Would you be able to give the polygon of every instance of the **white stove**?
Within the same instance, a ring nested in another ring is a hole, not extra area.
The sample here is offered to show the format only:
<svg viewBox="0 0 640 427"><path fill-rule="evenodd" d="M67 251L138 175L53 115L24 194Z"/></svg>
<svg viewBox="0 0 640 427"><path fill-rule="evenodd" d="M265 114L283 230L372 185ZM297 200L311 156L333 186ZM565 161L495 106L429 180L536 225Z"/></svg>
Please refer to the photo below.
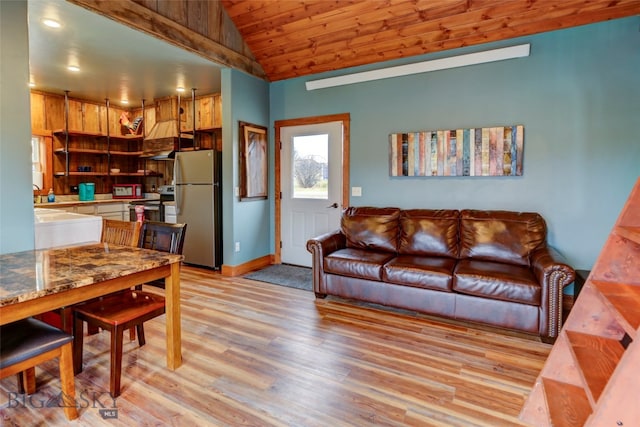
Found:
<svg viewBox="0 0 640 427"><path fill-rule="evenodd" d="M177 223L175 204L175 187L172 185L163 185L158 188L158 192L147 195L156 197L147 197L147 200L133 201L129 203L130 217L130 221L137 221L137 215L134 208L138 205L143 205L144 209L144 219L153 221Z"/></svg>
<svg viewBox="0 0 640 427"><path fill-rule="evenodd" d="M165 222L174 224L177 223L177 213L176 208L175 201L170 201L166 202L163 202L164 206L164 213L165 219L164 217Z"/></svg>
<svg viewBox="0 0 640 427"><path fill-rule="evenodd" d="M160 199L164 207L164 222L176 224L177 222L177 215L175 203L175 185L164 185L160 186L158 191L160 195Z"/></svg>

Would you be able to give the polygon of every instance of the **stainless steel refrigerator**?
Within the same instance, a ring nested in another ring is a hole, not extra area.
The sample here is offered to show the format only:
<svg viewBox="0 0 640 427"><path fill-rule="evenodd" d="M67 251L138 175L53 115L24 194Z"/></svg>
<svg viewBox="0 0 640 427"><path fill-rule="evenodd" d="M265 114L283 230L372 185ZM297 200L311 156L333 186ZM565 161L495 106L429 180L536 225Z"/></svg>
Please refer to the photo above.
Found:
<svg viewBox="0 0 640 427"><path fill-rule="evenodd" d="M214 150L200 150L196 151L177 152L175 156L174 172L175 184L175 198L177 223L187 223L187 228L183 250L184 262L191 264L218 269L222 263L221 208L221 152Z"/></svg>

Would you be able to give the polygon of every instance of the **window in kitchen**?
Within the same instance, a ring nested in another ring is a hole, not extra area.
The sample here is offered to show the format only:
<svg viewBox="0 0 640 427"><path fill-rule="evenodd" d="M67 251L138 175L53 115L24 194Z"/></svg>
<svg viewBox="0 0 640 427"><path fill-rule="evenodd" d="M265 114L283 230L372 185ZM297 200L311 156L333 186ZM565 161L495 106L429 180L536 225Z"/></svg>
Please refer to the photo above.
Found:
<svg viewBox="0 0 640 427"><path fill-rule="evenodd" d="M42 136L31 136L31 146L32 154L31 158L32 164L32 170L33 184L41 190L45 190L43 187L44 175L46 171L46 147L45 140Z"/></svg>
<svg viewBox="0 0 640 427"><path fill-rule="evenodd" d="M36 136L32 136L31 140L32 158L32 172L43 172L43 166L40 160L42 156L40 152L41 138Z"/></svg>

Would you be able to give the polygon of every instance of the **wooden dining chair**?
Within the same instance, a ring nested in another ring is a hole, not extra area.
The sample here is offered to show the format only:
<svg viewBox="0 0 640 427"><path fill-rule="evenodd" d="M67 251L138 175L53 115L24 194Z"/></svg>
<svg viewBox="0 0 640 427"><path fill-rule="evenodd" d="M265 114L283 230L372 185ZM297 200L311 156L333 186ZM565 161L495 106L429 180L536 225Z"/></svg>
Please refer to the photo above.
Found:
<svg viewBox="0 0 640 427"><path fill-rule="evenodd" d="M141 223L109 219L103 218L101 236L101 243L109 243L127 246L132 246L137 247L141 228ZM73 330L73 314L70 306L61 308L35 316L39 319L60 328L69 333ZM97 328L89 328L89 334L94 334L98 332ZM136 339L133 334L131 340Z"/></svg>
<svg viewBox="0 0 640 427"><path fill-rule="evenodd" d="M129 246L137 246L138 244L141 227L141 222L133 222L109 219L103 218L101 242Z"/></svg>
<svg viewBox="0 0 640 427"><path fill-rule="evenodd" d="M173 254L182 254L186 232L187 224L175 224L160 222L146 221L142 223L138 244L138 247L166 252ZM164 278L146 283L146 284L162 288L164 288ZM137 289L142 289L139 285Z"/></svg>
<svg viewBox="0 0 640 427"><path fill-rule="evenodd" d="M24 391L28 394L35 392L35 388L28 385L27 377L31 376L35 377L35 366L51 359L58 358L62 394L61 395L65 415L69 421L78 418L78 414L75 399L75 391L72 354L72 348L73 336L35 318L29 318L0 326L0 378L21 373L21 380L25 386L19 385L20 392Z"/></svg>
<svg viewBox="0 0 640 427"><path fill-rule="evenodd" d="M74 373L77 374L83 371L83 322L107 330L111 333L110 367L110 391L113 398L120 395L123 343L123 331L136 326L138 334L138 342L140 347L145 346L145 338L142 323L165 313L165 300L162 296L135 290L130 290L122 292L118 292L93 300L89 303L78 305L73 307L74 319Z"/></svg>
<svg viewBox="0 0 640 427"><path fill-rule="evenodd" d="M138 244L140 248L151 249L176 254L182 254L187 224L175 224L162 222L146 221L142 223ZM164 289L165 285L164 279L158 279L144 284ZM130 340L135 340L136 328L130 329ZM136 285L137 290L142 290L142 285Z"/></svg>
<svg viewBox="0 0 640 427"><path fill-rule="evenodd" d="M122 362L123 334L126 329L135 328L137 333L139 346L143 346L145 342L143 323L165 313L165 300L163 296L157 294L141 291L141 285L133 289L118 292L74 307L74 329L76 338L74 344L74 370L76 374L82 371L83 367L83 329L85 321L90 327L98 327L111 332L110 390L113 397L120 396ZM183 247L186 230L186 224L174 224L146 221L142 225L138 242L139 247L173 253L181 253Z"/></svg>
<svg viewBox="0 0 640 427"><path fill-rule="evenodd" d="M137 246L141 228L141 222L134 222L111 219L103 218L101 236L101 242L121 245L126 246ZM71 325L73 320L71 310L63 310L61 315L65 317L64 323ZM88 334L91 335L98 333L98 327L92 325L88 329ZM132 340L136 339L133 331L130 335Z"/></svg>

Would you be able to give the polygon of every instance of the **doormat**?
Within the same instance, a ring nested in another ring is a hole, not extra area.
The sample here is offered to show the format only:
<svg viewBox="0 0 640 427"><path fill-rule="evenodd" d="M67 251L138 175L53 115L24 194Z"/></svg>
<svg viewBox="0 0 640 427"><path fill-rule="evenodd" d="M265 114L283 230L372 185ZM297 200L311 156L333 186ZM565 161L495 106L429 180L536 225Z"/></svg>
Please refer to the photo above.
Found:
<svg viewBox="0 0 640 427"><path fill-rule="evenodd" d="M244 278L255 280L288 287L310 291L313 289L312 278L312 270L311 268L285 264L274 264L263 269L246 274Z"/></svg>

